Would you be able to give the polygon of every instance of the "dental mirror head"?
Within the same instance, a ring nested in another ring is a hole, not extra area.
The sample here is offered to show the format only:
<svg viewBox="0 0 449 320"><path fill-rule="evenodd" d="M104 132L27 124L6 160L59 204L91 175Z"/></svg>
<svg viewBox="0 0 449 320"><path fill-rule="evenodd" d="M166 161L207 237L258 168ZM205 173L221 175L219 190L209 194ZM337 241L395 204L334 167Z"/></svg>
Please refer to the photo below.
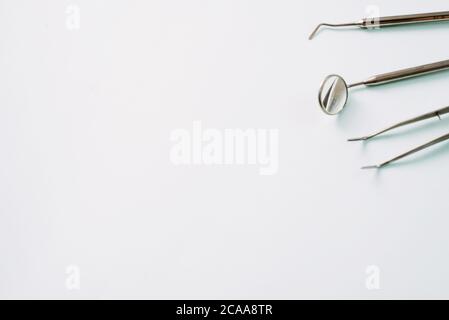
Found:
<svg viewBox="0 0 449 320"><path fill-rule="evenodd" d="M343 110L346 105L348 98L348 89L361 86L367 86L367 87L380 85L411 78L446 70L449 70L449 60L445 60L437 62L401 70L373 76L363 81L349 84L339 75L331 75L325 78L320 88L318 98L321 108L327 115L337 115Z"/></svg>
<svg viewBox="0 0 449 320"><path fill-rule="evenodd" d="M328 75L322 83L320 88L318 97L320 106L325 113L329 115L336 115L340 113L344 108L347 102L348 98L348 86L345 81L341 76L337 75Z"/></svg>

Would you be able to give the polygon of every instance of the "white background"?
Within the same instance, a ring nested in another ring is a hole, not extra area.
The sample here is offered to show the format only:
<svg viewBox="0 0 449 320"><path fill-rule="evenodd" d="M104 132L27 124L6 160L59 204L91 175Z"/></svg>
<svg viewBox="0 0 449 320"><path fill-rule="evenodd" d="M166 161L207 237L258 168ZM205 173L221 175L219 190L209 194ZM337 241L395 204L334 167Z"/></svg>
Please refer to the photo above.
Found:
<svg viewBox="0 0 449 320"><path fill-rule="evenodd" d="M379 162L449 131L448 120L433 121L365 145L345 142L348 137L366 134L384 126L449 104L449 75L444 73L371 89L353 90L347 111L341 117L325 117L315 101L320 82L328 73L339 73L352 82L377 74L449 58L448 23L370 31L323 31L313 42L306 39L318 22L345 22L364 18L370 5L378 6L381 15L449 10L448 1L275 0L102 0L55 1L0 0L0 298L232 298L236 299L363 298L449 298L448 201L449 145L443 145L380 172L359 170L360 166ZM256 166L174 166L169 159L171 131L181 128L190 129L196 119L209 128L255 128L280 130L279 174L261 177ZM366 267L374 265L380 268L380 290L366 289ZM81 290L67 290L67 266L76 265L81 273ZM66 28L67 7L72 4L80 9L80 30Z"/></svg>

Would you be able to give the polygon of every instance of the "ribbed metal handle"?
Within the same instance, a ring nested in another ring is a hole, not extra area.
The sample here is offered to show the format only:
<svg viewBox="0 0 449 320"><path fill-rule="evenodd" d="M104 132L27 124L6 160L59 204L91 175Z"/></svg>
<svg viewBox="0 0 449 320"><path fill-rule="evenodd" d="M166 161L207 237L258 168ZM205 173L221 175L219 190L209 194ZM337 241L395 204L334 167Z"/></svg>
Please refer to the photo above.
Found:
<svg viewBox="0 0 449 320"><path fill-rule="evenodd" d="M374 76L363 82L364 85L371 86L378 85L392 82L404 79L409 78L415 77L427 74L445 70L449 69L449 59L444 61L438 62L401 70Z"/></svg>
<svg viewBox="0 0 449 320"><path fill-rule="evenodd" d="M422 23L428 22L449 21L449 11L442 12L438 12L418 14L403 15L365 19L362 20L362 28L372 28L377 26L382 27L401 25L407 24Z"/></svg>

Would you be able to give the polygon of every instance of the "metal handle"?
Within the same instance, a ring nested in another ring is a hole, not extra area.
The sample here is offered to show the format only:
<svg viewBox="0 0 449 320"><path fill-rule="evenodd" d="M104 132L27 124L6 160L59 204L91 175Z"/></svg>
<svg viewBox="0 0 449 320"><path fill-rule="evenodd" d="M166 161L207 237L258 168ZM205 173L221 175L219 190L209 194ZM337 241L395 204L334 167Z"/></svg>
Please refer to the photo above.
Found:
<svg viewBox="0 0 449 320"><path fill-rule="evenodd" d="M449 11L442 12L438 12L418 14L402 15L385 17L375 18L370 19L366 18L362 20L361 28L383 27L400 25L409 24L430 22L449 21Z"/></svg>
<svg viewBox="0 0 449 320"><path fill-rule="evenodd" d="M364 29L370 29L380 27L384 27L418 23L439 22L445 21L449 21L449 11L445 11L443 12L438 12L418 14L403 15L384 17L378 17L368 18L362 19L356 22L348 23L337 24L321 23L317 26L309 37L309 41L315 36L322 27L332 27L330 28L348 27L352 26L357 27Z"/></svg>
<svg viewBox="0 0 449 320"><path fill-rule="evenodd" d="M364 85L370 86L379 85L405 79L419 76L444 70L449 69L449 59L444 61L438 62L401 70L374 76L370 78L363 82Z"/></svg>
<svg viewBox="0 0 449 320"><path fill-rule="evenodd" d="M398 156L381 164L362 167L362 169L379 169L384 167L392 163L402 159L416 153L440 143L449 140L449 134L446 134L425 144L413 149Z"/></svg>

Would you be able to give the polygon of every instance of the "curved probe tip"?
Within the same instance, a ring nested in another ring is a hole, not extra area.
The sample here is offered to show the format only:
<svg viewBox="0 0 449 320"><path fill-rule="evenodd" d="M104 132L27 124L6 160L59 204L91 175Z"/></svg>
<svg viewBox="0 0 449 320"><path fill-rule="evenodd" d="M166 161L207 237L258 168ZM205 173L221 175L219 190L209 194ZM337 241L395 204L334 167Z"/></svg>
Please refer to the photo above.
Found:
<svg viewBox="0 0 449 320"><path fill-rule="evenodd" d="M308 39L311 40L313 39L320 29L324 24L319 24L313 31L310 35Z"/></svg>
<svg viewBox="0 0 449 320"><path fill-rule="evenodd" d="M377 169L381 168L381 166L379 165L372 165L370 166L365 166L360 169L364 170Z"/></svg>
<svg viewBox="0 0 449 320"><path fill-rule="evenodd" d="M346 27L350 27L359 26L359 27L363 26L363 22L353 22L351 23L334 24L326 23L320 23L314 30L309 37L309 40L312 40L322 27L324 26L332 28Z"/></svg>
<svg viewBox="0 0 449 320"><path fill-rule="evenodd" d="M369 139L369 137L361 137L359 138L351 138L346 140L349 142L354 142L361 141L365 141Z"/></svg>

